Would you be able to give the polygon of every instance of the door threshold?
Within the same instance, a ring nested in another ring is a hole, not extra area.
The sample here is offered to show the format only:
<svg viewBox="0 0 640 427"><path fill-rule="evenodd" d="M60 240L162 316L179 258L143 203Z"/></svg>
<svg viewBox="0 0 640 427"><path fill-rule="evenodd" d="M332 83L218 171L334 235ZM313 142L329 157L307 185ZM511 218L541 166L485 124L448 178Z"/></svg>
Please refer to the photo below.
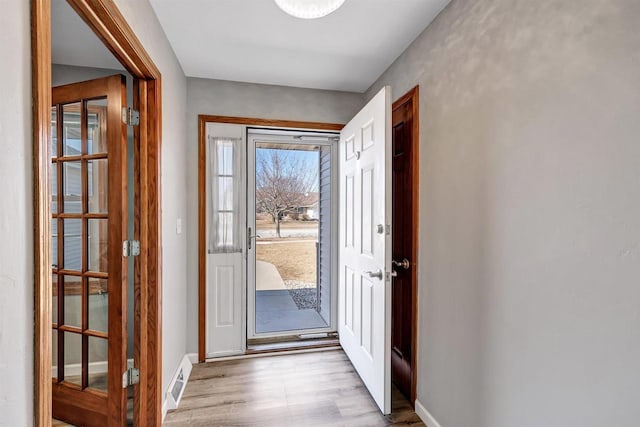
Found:
<svg viewBox="0 0 640 427"><path fill-rule="evenodd" d="M207 358L204 363L212 363L255 358L289 355L296 354L343 350L340 345L326 345L328 346L311 347L292 349L258 352L251 353L248 351L243 354L229 356L225 356L213 358Z"/></svg>
<svg viewBox="0 0 640 427"><path fill-rule="evenodd" d="M291 339L291 337L286 337L290 339L274 341L272 340L266 342L263 340L256 340L248 343L246 354L254 354L291 351L339 346L339 340L335 337L331 337L301 340L299 339Z"/></svg>

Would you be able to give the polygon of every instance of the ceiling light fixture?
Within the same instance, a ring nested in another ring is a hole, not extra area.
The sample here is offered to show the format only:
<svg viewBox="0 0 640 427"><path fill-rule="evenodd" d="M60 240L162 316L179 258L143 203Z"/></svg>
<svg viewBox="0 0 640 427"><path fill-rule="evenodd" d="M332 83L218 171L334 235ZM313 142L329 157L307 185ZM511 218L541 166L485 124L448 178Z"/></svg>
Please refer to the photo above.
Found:
<svg viewBox="0 0 640 427"><path fill-rule="evenodd" d="M274 0L275 2L283 11L292 16L303 19L314 19L323 17L328 15L341 7L345 0Z"/></svg>

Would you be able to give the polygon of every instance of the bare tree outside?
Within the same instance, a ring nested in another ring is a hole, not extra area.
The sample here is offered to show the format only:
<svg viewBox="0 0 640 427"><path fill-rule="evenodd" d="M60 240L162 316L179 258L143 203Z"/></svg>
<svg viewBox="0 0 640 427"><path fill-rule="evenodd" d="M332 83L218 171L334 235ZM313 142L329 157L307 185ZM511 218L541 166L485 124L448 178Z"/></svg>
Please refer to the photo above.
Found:
<svg viewBox="0 0 640 427"><path fill-rule="evenodd" d="M281 219L295 207L303 203L307 194L317 188L317 164L313 164L307 159L297 154L296 150L270 149L258 149L256 159L256 210L270 215L275 224L277 237L281 238L280 225Z"/></svg>

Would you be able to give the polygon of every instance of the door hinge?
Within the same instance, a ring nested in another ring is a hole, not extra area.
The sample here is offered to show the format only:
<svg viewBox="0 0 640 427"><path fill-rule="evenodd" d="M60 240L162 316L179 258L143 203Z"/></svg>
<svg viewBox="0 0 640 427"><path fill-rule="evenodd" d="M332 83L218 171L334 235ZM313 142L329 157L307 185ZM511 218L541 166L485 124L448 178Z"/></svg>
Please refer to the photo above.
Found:
<svg viewBox="0 0 640 427"><path fill-rule="evenodd" d="M125 388L135 384L138 384L140 380L140 372L138 368L129 368L123 373L122 380L122 387Z"/></svg>
<svg viewBox="0 0 640 427"><path fill-rule="evenodd" d="M140 241L136 240L126 240L124 241L123 242L123 257L139 256L140 254Z"/></svg>
<svg viewBox="0 0 640 427"><path fill-rule="evenodd" d="M122 112L122 119L125 124L129 126L136 126L140 124L140 114L137 110L127 107L123 107Z"/></svg>

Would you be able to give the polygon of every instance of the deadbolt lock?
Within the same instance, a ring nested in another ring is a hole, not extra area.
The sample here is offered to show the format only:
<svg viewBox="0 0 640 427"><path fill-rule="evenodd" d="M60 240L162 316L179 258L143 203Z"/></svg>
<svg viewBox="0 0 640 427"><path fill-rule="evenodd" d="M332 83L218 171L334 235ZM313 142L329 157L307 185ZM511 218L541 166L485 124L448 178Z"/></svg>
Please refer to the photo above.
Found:
<svg viewBox="0 0 640 427"><path fill-rule="evenodd" d="M406 258L404 258L400 261L392 260L392 264L396 266L404 269L407 270L410 268L410 261Z"/></svg>

